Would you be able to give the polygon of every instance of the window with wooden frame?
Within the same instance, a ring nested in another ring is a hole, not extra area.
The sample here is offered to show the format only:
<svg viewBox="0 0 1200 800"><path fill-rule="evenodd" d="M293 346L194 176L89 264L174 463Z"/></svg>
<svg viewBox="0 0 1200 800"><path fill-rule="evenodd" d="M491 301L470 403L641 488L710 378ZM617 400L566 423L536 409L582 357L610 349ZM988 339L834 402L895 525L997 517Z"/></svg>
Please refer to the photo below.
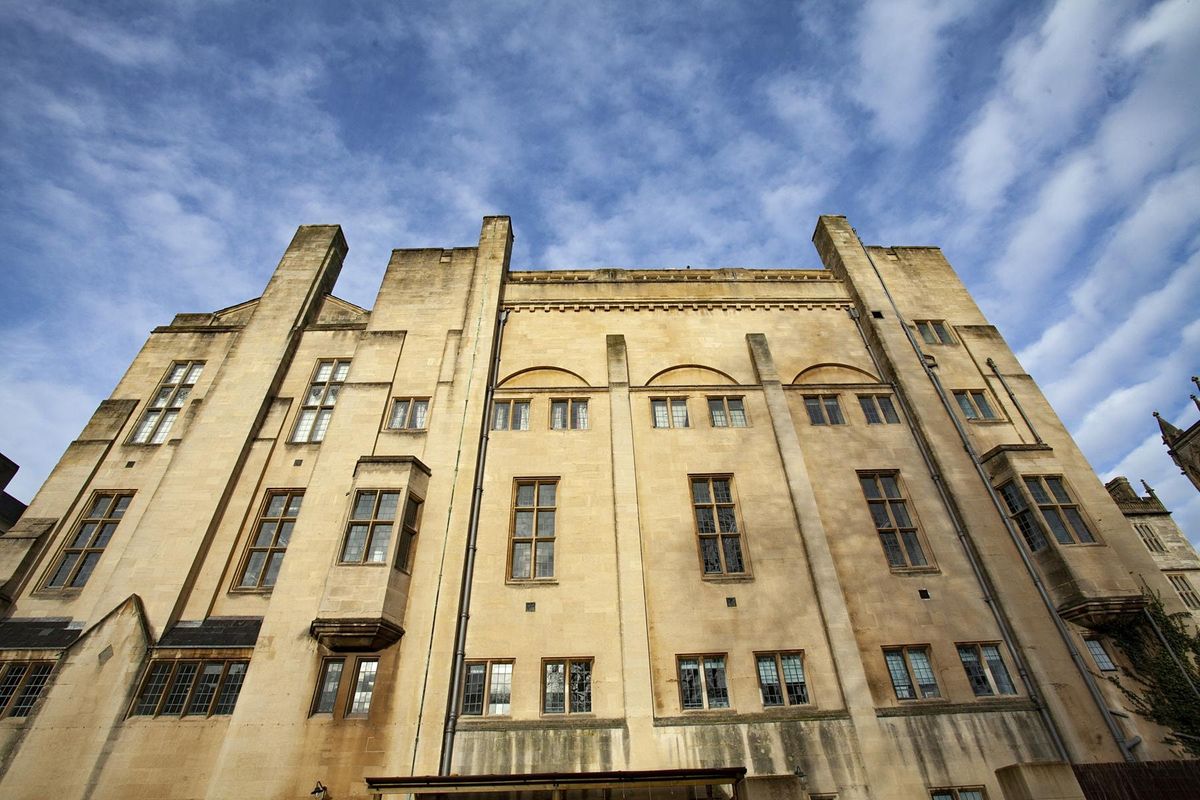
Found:
<svg viewBox="0 0 1200 800"><path fill-rule="evenodd" d="M387 426L390 430L425 430L427 426L427 419L429 404L429 398L393 398Z"/></svg>
<svg viewBox="0 0 1200 800"><path fill-rule="evenodd" d="M930 790L930 800L985 800L984 788L980 786L975 787L950 787Z"/></svg>
<svg viewBox="0 0 1200 800"><path fill-rule="evenodd" d="M588 416L588 399L568 398L570 399L550 399L550 426L552 430L585 430L589 427Z"/></svg>
<svg viewBox="0 0 1200 800"><path fill-rule="evenodd" d="M718 428L731 427L743 428L748 426L748 421L742 397L708 397L707 401L711 425Z"/></svg>
<svg viewBox="0 0 1200 800"><path fill-rule="evenodd" d="M274 586L301 507L304 492L300 490L273 490L268 491L253 529L253 538L249 543L236 588L240 590L268 590Z"/></svg>
<svg viewBox="0 0 1200 800"><path fill-rule="evenodd" d="M898 424L900 420L891 395L858 395L858 399L867 424Z"/></svg>
<svg viewBox="0 0 1200 800"><path fill-rule="evenodd" d="M813 426L834 425L844 425L846 422L841 410L838 395L833 394L829 395L807 395L803 398L810 422Z"/></svg>
<svg viewBox="0 0 1200 800"><path fill-rule="evenodd" d="M708 709L721 709L730 707L730 698L726 673L726 654L705 654L677 656L677 667L680 690L681 707L685 710Z"/></svg>
<svg viewBox="0 0 1200 800"><path fill-rule="evenodd" d="M423 506L423 501L415 497L410 493L406 501L395 567L405 572L411 572L411 563L415 549L415 541L418 535Z"/></svg>
<svg viewBox="0 0 1200 800"><path fill-rule="evenodd" d="M897 471L859 472L858 477L873 521L888 563L892 569L924 568L929 566L916 522L908 507Z"/></svg>
<svg viewBox="0 0 1200 800"><path fill-rule="evenodd" d="M1062 476L1023 476L1018 480L1010 480L998 488L1011 516L1032 551L1040 550L1048 544L1043 531L1048 530L1060 545L1095 544L1096 540L1078 505L1073 501Z"/></svg>
<svg viewBox="0 0 1200 800"><path fill-rule="evenodd" d="M1151 552L1163 554L1167 552L1167 548L1154 530L1151 525L1143 523L1135 523L1133 526L1146 547Z"/></svg>
<svg viewBox="0 0 1200 800"><path fill-rule="evenodd" d="M690 428L690 419L688 411L686 398L677 397L675 398L651 398L652 427L661 429L672 428Z"/></svg>
<svg viewBox="0 0 1200 800"><path fill-rule="evenodd" d="M689 476L702 571L704 576L743 575L747 573L747 568L732 486L732 476Z"/></svg>
<svg viewBox="0 0 1200 800"><path fill-rule="evenodd" d="M540 479L516 479L514 489L509 560L509 579L515 581L554 579L557 499L557 478Z"/></svg>
<svg viewBox="0 0 1200 800"><path fill-rule="evenodd" d="M592 709L592 676L593 658L571 658L569 659L549 659L542 662L543 681L542 692L542 714L559 714L590 713Z"/></svg>
<svg viewBox="0 0 1200 800"><path fill-rule="evenodd" d="M931 662L928 645L910 645L884 649L885 660L897 699L902 701L924 699L940 698L941 694Z"/></svg>
<svg viewBox="0 0 1200 800"><path fill-rule="evenodd" d="M943 321L916 321L915 324L920 335L925 344L936 345L949 345L954 344L954 340L945 322Z"/></svg>
<svg viewBox="0 0 1200 800"><path fill-rule="evenodd" d="M975 696L1016 695L1017 691L1012 681L1002 656L999 643L970 643L957 645L957 652Z"/></svg>
<svg viewBox="0 0 1200 800"><path fill-rule="evenodd" d="M1117 671L1117 667L1111 658L1109 654L1100 640L1095 638L1086 638L1085 644L1092 658L1098 669L1105 672Z"/></svg>
<svg viewBox="0 0 1200 800"><path fill-rule="evenodd" d="M347 376L351 360L319 360L300 410L292 437L290 441L294 443L318 443L323 441L340 391Z"/></svg>
<svg viewBox="0 0 1200 800"><path fill-rule="evenodd" d="M201 375L204 365L203 361L174 362L157 388L153 398L134 430L128 443L157 445L165 441L187 398Z"/></svg>
<svg viewBox="0 0 1200 800"><path fill-rule="evenodd" d="M494 400L493 405L493 411L492 430L508 430L519 431L530 430L530 400Z"/></svg>
<svg viewBox="0 0 1200 800"><path fill-rule="evenodd" d="M340 558L341 564L385 564L396 516L400 494L399 490L372 490L357 490Z"/></svg>
<svg viewBox="0 0 1200 800"><path fill-rule="evenodd" d="M53 662L25 661L0 662L0 717L27 717L40 697L53 669Z"/></svg>
<svg viewBox="0 0 1200 800"><path fill-rule="evenodd" d="M995 421L1000 419L988 397L988 392L981 390L955 390L953 394L960 409L967 420L974 421Z"/></svg>
<svg viewBox="0 0 1200 800"><path fill-rule="evenodd" d="M133 496L132 492L99 492L93 495L45 580L44 589L71 589L83 587L89 578L114 534Z"/></svg>
<svg viewBox="0 0 1200 800"><path fill-rule="evenodd" d="M248 666L247 659L217 659L152 660L133 705L130 716L210 716L231 714L236 704Z"/></svg>
<svg viewBox="0 0 1200 800"><path fill-rule="evenodd" d="M803 663L803 652L762 653L756 654L756 665L763 707L774 707L788 705L800 705L809 703L809 695Z"/></svg>
<svg viewBox="0 0 1200 800"><path fill-rule="evenodd" d="M338 656L323 659L312 703L310 714L315 716L327 714L335 716L340 712L342 718L364 717L368 715L377 678L379 658L374 656Z"/></svg>
<svg viewBox="0 0 1200 800"><path fill-rule="evenodd" d="M1188 609L1195 610L1200 610L1200 596L1186 575L1181 573L1168 573L1166 577L1178 594L1182 602Z"/></svg>
<svg viewBox="0 0 1200 800"><path fill-rule="evenodd" d="M461 714L469 716L506 716L511 714L511 703L513 662L509 660L494 660L492 661L468 661L465 666L465 676Z"/></svg>

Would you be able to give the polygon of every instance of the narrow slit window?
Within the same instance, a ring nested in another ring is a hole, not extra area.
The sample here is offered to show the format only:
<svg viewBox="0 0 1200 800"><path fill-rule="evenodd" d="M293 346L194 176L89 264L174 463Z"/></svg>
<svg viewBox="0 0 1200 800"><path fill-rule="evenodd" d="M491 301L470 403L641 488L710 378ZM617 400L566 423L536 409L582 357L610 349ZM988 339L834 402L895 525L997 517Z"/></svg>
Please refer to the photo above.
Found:
<svg viewBox="0 0 1200 800"><path fill-rule="evenodd" d="M396 568L406 572L411 571L411 563L414 557L416 541L418 535L423 506L423 502L410 494L406 502L405 511L401 528L401 535L395 564Z"/></svg>

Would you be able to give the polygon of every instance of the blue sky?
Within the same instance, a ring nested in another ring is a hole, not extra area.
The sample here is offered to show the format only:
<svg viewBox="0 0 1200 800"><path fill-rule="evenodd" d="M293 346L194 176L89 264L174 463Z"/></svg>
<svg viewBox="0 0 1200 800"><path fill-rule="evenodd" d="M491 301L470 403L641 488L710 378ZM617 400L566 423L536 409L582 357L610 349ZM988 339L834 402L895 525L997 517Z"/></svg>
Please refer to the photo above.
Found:
<svg viewBox="0 0 1200 800"><path fill-rule="evenodd" d="M1047 393L1103 478L1118 472L1151 481L1194 540L1200 540L1200 496L1169 462L1150 413L1154 408L1184 427L1200 415L1187 399L1200 356L1200 2L1186 0L1016 3L928 0L779 3L295 3L183 2L28 3L0 0L0 227L7 245L0 276L0 449L23 466L9 491L27 500L154 327L181 311L213 310L257 295L298 223L341 223L352 248L337 294L369 306L391 247L472 245L484 214L504 213L515 219L514 267L677 266L819 266L809 238L819 213L845 213L868 243L940 246Z"/></svg>

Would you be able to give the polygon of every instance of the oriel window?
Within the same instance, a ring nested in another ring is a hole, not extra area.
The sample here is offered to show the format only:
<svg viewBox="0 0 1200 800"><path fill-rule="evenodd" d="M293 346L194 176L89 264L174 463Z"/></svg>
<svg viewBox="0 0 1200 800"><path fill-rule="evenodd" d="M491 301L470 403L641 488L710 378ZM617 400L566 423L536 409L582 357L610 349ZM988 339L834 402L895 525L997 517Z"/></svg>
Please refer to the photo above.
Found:
<svg viewBox="0 0 1200 800"><path fill-rule="evenodd" d="M399 490L359 490L356 494L342 550L340 561L347 564L385 563L396 517L400 494Z"/></svg>

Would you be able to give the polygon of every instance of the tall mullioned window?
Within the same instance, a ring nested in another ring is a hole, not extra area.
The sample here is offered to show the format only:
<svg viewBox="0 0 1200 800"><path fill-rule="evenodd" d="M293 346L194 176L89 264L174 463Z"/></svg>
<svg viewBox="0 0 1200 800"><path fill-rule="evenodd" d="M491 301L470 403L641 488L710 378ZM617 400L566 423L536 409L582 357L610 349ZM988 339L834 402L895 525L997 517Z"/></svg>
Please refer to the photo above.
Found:
<svg viewBox="0 0 1200 800"><path fill-rule="evenodd" d="M350 360L320 360L318 364L306 393L291 441L298 443L315 443L323 441L337 400L350 366Z"/></svg>
<svg viewBox="0 0 1200 800"><path fill-rule="evenodd" d="M238 584L238 589L268 589L274 586L301 507L304 491L272 491L268 493L256 523Z"/></svg>
<svg viewBox="0 0 1200 800"><path fill-rule="evenodd" d="M129 441L134 444L160 444L165 441L185 402L200 376L204 366L203 361L190 361L186 362L175 362L169 369L159 386L153 398L135 429Z"/></svg>
<svg viewBox="0 0 1200 800"><path fill-rule="evenodd" d="M45 588L52 589L80 588L86 584L118 526L132 498L132 493L105 493L94 495L63 549L45 583Z"/></svg>
<svg viewBox="0 0 1200 800"><path fill-rule="evenodd" d="M555 554L557 499L557 478L516 481L511 531L510 579L515 581L526 580L553 579L555 572Z"/></svg>
<svg viewBox="0 0 1200 800"><path fill-rule="evenodd" d="M691 476L690 480L693 509L699 544L702 569L705 576L740 575L747 573L732 486L732 476Z"/></svg>
<svg viewBox="0 0 1200 800"><path fill-rule="evenodd" d="M890 567L897 569L924 567L928 565L916 523L909 511L899 480L898 474L894 472L860 473L859 478L870 512Z"/></svg>

